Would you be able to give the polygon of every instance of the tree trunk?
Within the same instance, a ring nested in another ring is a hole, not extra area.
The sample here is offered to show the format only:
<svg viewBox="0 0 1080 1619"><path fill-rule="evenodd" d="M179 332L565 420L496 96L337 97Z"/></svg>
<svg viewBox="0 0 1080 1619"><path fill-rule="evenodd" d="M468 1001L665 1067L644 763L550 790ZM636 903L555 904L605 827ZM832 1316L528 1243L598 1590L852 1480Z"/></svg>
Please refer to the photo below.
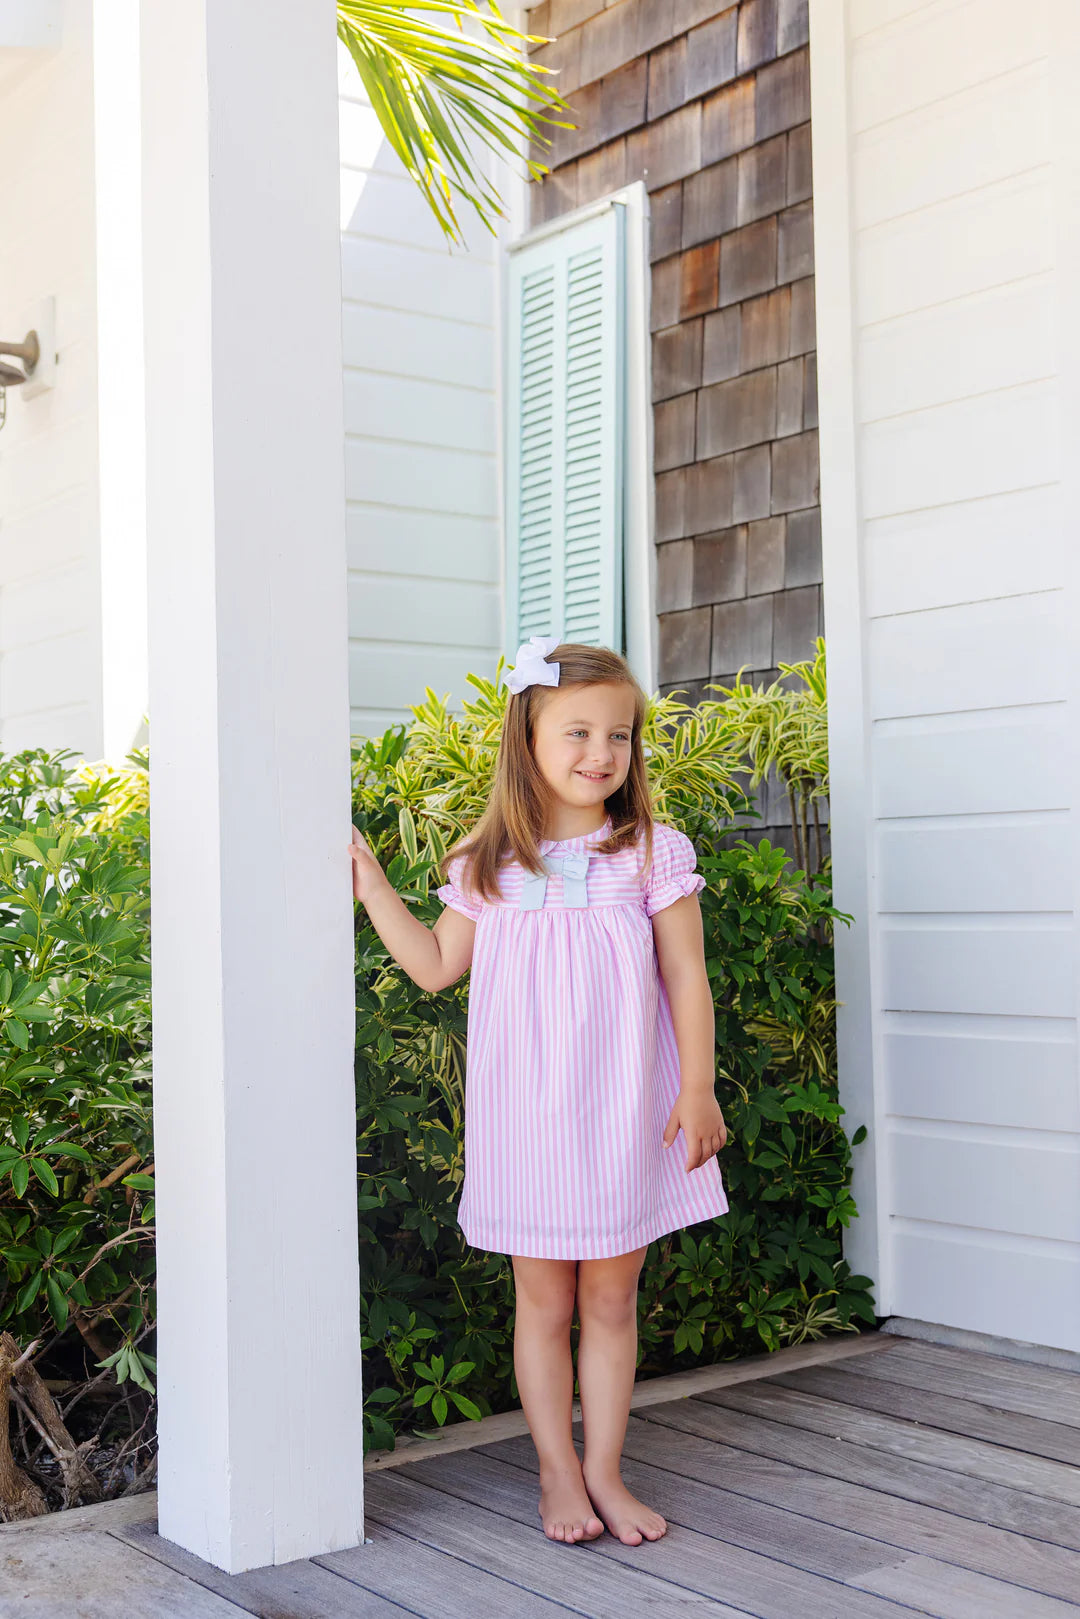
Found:
<svg viewBox="0 0 1080 1619"><path fill-rule="evenodd" d="M30 1361L16 1366L20 1352L12 1334L0 1332L0 1353L14 1369L14 1382L32 1420L57 1460L64 1479L64 1507L70 1507L85 1502L96 1502L102 1499L101 1485L89 1466L87 1458L98 1444L95 1436L78 1445L69 1432L46 1385Z"/></svg>
<svg viewBox="0 0 1080 1619"><path fill-rule="evenodd" d="M48 1509L42 1492L15 1463L10 1444L10 1392L14 1363L18 1358L17 1346L13 1355L9 1352L7 1346L0 1340L0 1521L13 1522L47 1514ZM5 1333L2 1337L14 1346L14 1341Z"/></svg>

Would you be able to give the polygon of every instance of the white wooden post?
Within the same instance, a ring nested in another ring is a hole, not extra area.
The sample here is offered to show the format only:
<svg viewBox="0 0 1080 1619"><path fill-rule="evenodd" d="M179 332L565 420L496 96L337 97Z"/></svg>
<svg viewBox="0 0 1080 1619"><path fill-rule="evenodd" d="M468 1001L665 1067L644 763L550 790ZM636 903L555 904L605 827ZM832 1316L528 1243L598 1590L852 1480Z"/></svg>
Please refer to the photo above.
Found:
<svg viewBox="0 0 1080 1619"><path fill-rule="evenodd" d="M334 0L144 4L141 8L153 910L153 964L161 1424L159 1532L229 1573L348 1547L362 1542L362 1450L355 1149L348 685L337 173L336 45Z"/></svg>

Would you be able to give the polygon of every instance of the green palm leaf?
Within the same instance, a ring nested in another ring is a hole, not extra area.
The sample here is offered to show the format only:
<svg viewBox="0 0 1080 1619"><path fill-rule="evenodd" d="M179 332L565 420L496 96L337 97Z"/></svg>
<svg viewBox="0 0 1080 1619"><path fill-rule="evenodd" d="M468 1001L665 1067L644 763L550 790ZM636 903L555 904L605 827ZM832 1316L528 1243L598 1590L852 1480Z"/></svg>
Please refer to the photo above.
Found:
<svg viewBox="0 0 1080 1619"><path fill-rule="evenodd" d="M524 47L544 37L524 34L504 18L493 0L415 0L406 7L393 0L338 0L338 34L352 56L367 96L389 143L421 190L445 235L453 242L463 240L456 205L467 201L490 232L502 210L498 190L478 165L477 155L483 148L503 158L522 156L531 178L540 180L548 168L521 150L551 145L544 127L574 127L553 115L568 109L550 81L550 70L528 59Z"/></svg>

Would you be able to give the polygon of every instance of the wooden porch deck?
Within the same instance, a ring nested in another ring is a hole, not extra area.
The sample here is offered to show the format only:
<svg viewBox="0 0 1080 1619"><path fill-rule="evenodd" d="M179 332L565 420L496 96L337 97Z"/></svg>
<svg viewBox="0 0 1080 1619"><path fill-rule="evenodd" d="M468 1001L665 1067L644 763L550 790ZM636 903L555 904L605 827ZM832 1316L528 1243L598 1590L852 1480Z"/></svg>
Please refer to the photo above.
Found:
<svg viewBox="0 0 1080 1619"><path fill-rule="evenodd" d="M609 1534L572 1546L548 1541L539 1528L535 1455L520 1413L508 1413L369 1461L366 1479L368 1545L353 1550L228 1577L157 1536L152 1496L0 1529L0 1614L25 1619L104 1619L122 1611L141 1619L216 1619L253 1614L268 1619L387 1619L404 1613L436 1619L520 1619L567 1614L619 1619L641 1607L648 1615L754 1615L764 1619L879 1619L915 1613L950 1619L1078 1619L1080 1607L1080 1373L875 1332L638 1385L625 1448L627 1483L667 1516L669 1533L657 1542L625 1547Z"/></svg>

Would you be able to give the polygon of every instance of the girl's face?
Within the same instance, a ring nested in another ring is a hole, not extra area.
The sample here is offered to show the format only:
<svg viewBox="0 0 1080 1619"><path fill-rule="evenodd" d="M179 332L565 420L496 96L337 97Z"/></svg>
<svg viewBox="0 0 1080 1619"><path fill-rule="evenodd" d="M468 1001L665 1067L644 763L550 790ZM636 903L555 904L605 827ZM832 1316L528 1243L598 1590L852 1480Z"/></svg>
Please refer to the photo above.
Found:
<svg viewBox="0 0 1080 1619"><path fill-rule="evenodd" d="M560 686L542 705L535 721L533 747L535 761L555 796L566 805L583 809L601 804L624 783L630 767L635 701L632 689L623 683Z"/></svg>

